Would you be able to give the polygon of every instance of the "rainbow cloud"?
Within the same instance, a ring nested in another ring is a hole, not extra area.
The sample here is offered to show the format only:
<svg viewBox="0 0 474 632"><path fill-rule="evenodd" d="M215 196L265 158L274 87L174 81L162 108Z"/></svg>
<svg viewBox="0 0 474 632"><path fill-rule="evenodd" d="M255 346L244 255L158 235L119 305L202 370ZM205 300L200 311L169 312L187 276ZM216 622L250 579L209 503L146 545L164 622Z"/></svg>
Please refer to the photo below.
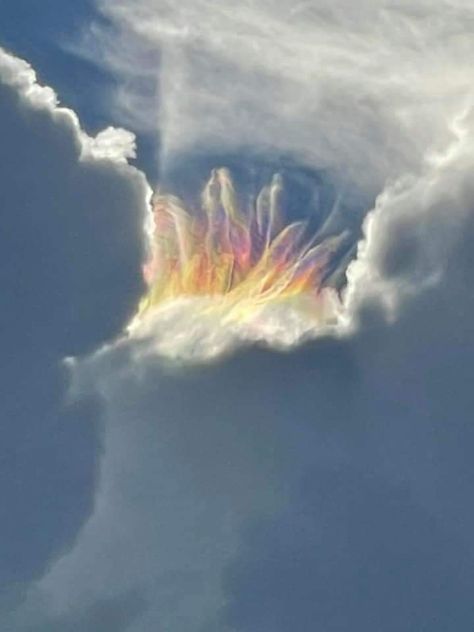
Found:
<svg viewBox="0 0 474 632"><path fill-rule="evenodd" d="M346 233L321 238L321 232L309 237L306 222L296 221L285 225L279 202L282 185L282 178L276 174L268 186L264 187L252 205L244 211L239 208L230 173L226 168L214 169L202 193L200 207L196 213L190 214L178 198L168 195L155 194L153 201L153 225L150 230L150 255L143 272L148 289L129 327L130 335L158 335L160 351L167 353L176 347L177 340L187 339L192 331L201 339L213 340L204 355L214 355L227 346L225 340L245 339L266 341L276 346L288 346L297 342L305 333L314 332L335 323L340 306L337 292L325 283L329 266L347 239ZM216 345L216 331L222 327L228 335L221 331L221 342ZM180 322L185 330L176 332L176 321ZM169 339L164 350L165 328Z"/></svg>

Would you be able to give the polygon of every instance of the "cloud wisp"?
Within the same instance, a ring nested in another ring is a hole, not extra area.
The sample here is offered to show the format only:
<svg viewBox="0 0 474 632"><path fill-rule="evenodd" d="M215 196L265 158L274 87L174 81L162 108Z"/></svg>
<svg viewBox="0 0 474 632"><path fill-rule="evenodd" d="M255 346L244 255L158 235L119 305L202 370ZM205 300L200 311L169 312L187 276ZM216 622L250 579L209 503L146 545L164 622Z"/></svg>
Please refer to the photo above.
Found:
<svg viewBox="0 0 474 632"><path fill-rule="evenodd" d="M124 79L125 99L139 99L134 112L151 131L160 133L163 171L189 151L234 151L237 147L296 156L301 163L318 168L330 168L360 189L378 193L387 177L393 178L418 168L428 148L444 147L450 135L445 122L457 114L470 87L473 10L469 0L444 0L434 3L420 0L416 3L384 1L380 3L320 0L292 3L281 0L235 3L229 0L185 0L178 3L162 0L115 1L98 0L99 9L116 25L124 50L123 61L114 39L113 70ZM134 88L125 81L135 54L138 67L156 78L160 88L153 95L143 89L151 82L146 80Z"/></svg>

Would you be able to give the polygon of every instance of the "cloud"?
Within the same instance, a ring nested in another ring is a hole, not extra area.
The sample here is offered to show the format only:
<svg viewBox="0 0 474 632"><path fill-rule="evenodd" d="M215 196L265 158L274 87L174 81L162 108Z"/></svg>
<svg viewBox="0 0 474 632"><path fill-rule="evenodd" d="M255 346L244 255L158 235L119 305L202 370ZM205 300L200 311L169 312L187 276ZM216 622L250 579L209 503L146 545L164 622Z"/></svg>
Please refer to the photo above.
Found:
<svg viewBox="0 0 474 632"><path fill-rule="evenodd" d="M194 631L311 629L314 622L339 632L373 626L384 632L424 625L441 632L451 620L462 631L473 625L470 592L474 569L471 539L474 517L470 500L474 470L469 456L474 439L470 413L473 403L468 371L474 343L473 300L465 285L472 268L473 220L469 210L474 204L468 164L457 192L450 190L451 208L461 225L438 282L417 293L409 293L390 324L380 316L380 303L370 292L360 308L358 329L342 339L327 337L288 353L251 348L212 363L184 367L149 352L142 353L133 338L105 349L76 368L77 392L100 391L107 407L104 454L95 511L71 553L61 559L30 595L30 605L39 594L61 618L73 607L87 609L99 596L110 597L145 585L149 604L129 630L143 632L153 627ZM387 279L410 282L411 267L403 273L396 265L384 267ZM432 227L434 240L446 233L442 213ZM404 242L387 245L385 258L392 259ZM418 218L412 213L407 220L413 228Z"/></svg>
<svg viewBox="0 0 474 632"><path fill-rule="evenodd" d="M2 215L0 242L0 288L4 298L0 318L0 338L2 349L1 447L0 488L4 516L0 528L0 582L3 590L14 581L19 585L41 575L52 559L70 546L80 525L91 511L100 449L100 434L97 424L99 407L95 395L76 402L66 401L72 375L62 361L65 355L85 353L118 333L141 292L140 267L143 256L142 226L146 210L147 186L143 176L125 163L132 150L132 135L120 130L108 130L94 139L85 136L73 111L60 107L54 91L37 83L35 73L27 63L0 49L0 192Z"/></svg>
<svg viewBox="0 0 474 632"><path fill-rule="evenodd" d="M355 326L342 338L328 336L290 352L276 353L266 349L246 348L211 363L184 365L154 352L147 344L130 338L108 346L75 367L77 393L100 392L106 406L104 454L95 511L73 549L56 564L29 595L30 609L40 597L61 620L72 607L88 609L100 595L108 598L146 585L148 605L129 630L143 632L155 627L194 631L312 629L313 622L339 632L373 626L384 632L426 625L441 632L451 620L462 631L473 625L470 592L474 569L471 539L474 517L470 501L474 471L469 455L474 439L471 418L473 403L468 371L474 346L473 301L468 288L472 259L474 191L472 185L472 120L466 114L457 138L418 180L411 179L387 190L371 215L352 281L355 293L349 300Z"/></svg>
<svg viewBox="0 0 474 632"><path fill-rule="evenodd" d="M347 291L345 298L348 317L357 319L356 313L364 302L382 303L389 317L394 318L401 302L440 284L449 261L458 246L458 241L472 210L471 188L469 178L472 167L472 148L474 140L473 119L473 106L472 102L446 126L452 139L440 153L427 152L421 173L399 177L393 184L389 183L377 197L375 208L367 215L364 225L364 238L360 241L356 257L349 267Z"/></svg>
<svg viewBox="0 0 474 632"><path fill-rule="evenodd" d="M474 576L473 552L441 527L412 497L409 488L386 483L381 475L374 480L373 474L348 466L329 471L318 467L308 472L305 482L283 514L260 523L244 535L241 555L227 571L226 582L231 597L227 605L225 619L236 631L275 632L297 629L303 632L321 629L329 631L370 630L393 632L403 629L424 629L441 630L454 626L459 630L469 630L473 617L469 594Z"/></svg>
<svg viewBox="0 0 474 632"><path fill-rule="evenodd" d="M471 498L474 471L469 454L473 446L472 407L474 403L469 381L474 335L471 313L474 305L468 288L472 259L474 192L469 176L471 158L466 155L466 170L446 169L435 186L432 179L429 187L439 203L430 207L430 221L413 213L405 221L406 232L383 250L384 271L392 280L410 287L417 269L413 264L447 236L445 214L459 222L456 240L436 281L406 299L390 326L380 321L374 300L365 304L361 327L352 339L352 353L356 363L352 388L342 385L337 397L346 401L346 410L337 409L335 417L344 428L343 437L336 437L341 425L334 426L335 457L323 459L315 450L314 468L306 467L285 509L268 520L251 521L243 536L240 553L224 574L228 600L222 614L224 623L241 632L298 629L356 630L443 629L451 626L468 631L474 623L469 593L474 571L474 553L470 535L474 522ZM423 226L414 241L411 233L420 222ZM316 427L320 422L315 407L313 418ZM414 252L407 262L405 246ZM312 400L318 406L321 398L316 392Z"/></svg>
<svg viewBox="0 0 474 632"><path fill-rule="evenodd" d="M119 595L115 598L98 600L88 609L72 613L63 618L41 622L37 620L29 630L29 632L71 632L125 632L141 613L146 606L146 602L143 595L136 591L131 591L127 593Z"/></svg>
<svg viewBox="0 0 474 632"><path fill-rule="evenodd" d="M442 153L425 155L425 163L417 175L403 175L386 186L376 198L375 206L366 216L356 254L351 248L352 261L346 256L338 265L348 279L339 296L330 288L323 287L312 304L306 288L293 292L301 281L298 270L308 273L311 264L320 265L325 246L330 253L330 244L356 243L347 229L333 242L324 236L338 234L325 229L337 212L339 225L348 224L349 211L339 212L337 205L323 221L315 258L307 258L293 245L294 261L298 262L290 282L282 286L280 276L273 277L275 290L271 292L268 281L262 290L261 279L273 262L272 256L263 267L254 266L259 273L253 276L249 266L249 283L233 288L224 274L211 276L214 269L225 270L227 252L223 244L224 257L202 256L200 266L195 265L201 251L199 239L195 248L192 236L196 226L175 198L157 198L155 205L156 234L152 239L153 255L147 267L151 276L148 294L127 332L136 340L134 355L136 361L155 355L199 361L232 351L237 346L257 342L284 349L324 335L352 336L366 308L378 310L389 321L394 321L405 302L439 284L446 266L470 212L469 175L472 168L472 111L468 108L448 124L450 141ZM226 289L217 291L216 296L202 296L201 285L211 278L223 283ZM294 264L275 249L276 270L282 276ZM258 232L249 220L249 244L258 249ZM176 248L181 248L181 268L175 264ZM308 276L308 285L321 282L321 276ZM212 261L213 266L204 274L206 261ZM300 224L294 223L288 229L299 229ZM247 220L242 215L242 226Z"/></svg>
<svg viewBox="0 0 474 632"><path fill-rule="evenodd" d="M24 271L33 287L34 266L30 261L43 261L49 273L43 275L36 295L31 291L25 294L21 313L14 316L30 320L32 328L41 326L44 344L48 341L48 333L59 341L56 345L61 353L79 352L118 332L137 295L141 292L139 269L144 247L142 233L148 191L142 175L126 165L126 158L131 152L129 132L107 130L92 140L81 131L77 118L72 111L54 105L56 98L52 91L37 84L32 70L27 64L2 53L3 84L3 157L2 166L4 203L18 223L11 228L19 246L31 253ZM6 282L13 286L18 278L14 271L19 262L14 260L10 249L5 249L5 257L9 256L9 275L5 272ZM29 318L34 308L27 301L35 302L36 318ZM55 248L48 250L47 238L54 240ZM116 291L127 282L129 293ZM117 304L108 309L109 294ZM38 310L44 311L43 323Z"/></svg>
<svg viewBox="0 0 474 632"><path fill-rule="evenodd" d="M239 4L209 0L174 2L163 0L116 1L98 0L98 6L122 36L123 56L114 37L113 46L104 44L113 60L112 69L123 79L123 101L139 99L142 125L161 133L163 170L189 152L232 151L240 147L268 153L292 154L311 167L331 169L363 191L378 192L385 179L418 168L427 148L443 146L447 142L445 121L457 113L470 86L471 71L468 60L473 53L470 34L473 12L469 3L443 0L435 5L421 0L414 8L411 3L332 2L324 0L289 4L280 0ZM151 93L139 88L150 86L151 80L135 86L126 83L127 71L137 58L140 68L158 79L159 91Z"/></svg>
<svg viewBox="0 0 474 632"><path fill-rule="evenodd" d="M84 527L75 548L61 559L30 593L26 608L36 618L42 607L61 620L73 609L86 610L99 598L106 598L144 586L148 596L148 608L130 629L145 630L162 625L163 629L197 630L217 626L222 599L221 571L237 552L241 531L249 518L271 513L285 501L287 488L315 452L302 451L311 429L305 412L309 392L314 392L313 379L321 393L335 393L334 374L351 384L351 359L345 348L325 342L316 365L311 368L312 380L302 379L306 371L304 361L289 365L287 356L250 351L221 363L197 366L184 372L152 358L133 362L133 344L109 349L79 368L78 391L90 392L91 381L106 400L107 415L100 487L93 516ZM332 400L320 403L321 416L335 414ZM288 415L295 415L293 429L288 423ZM287 390L280 387L287 383L295 385ZM305 357L311 363L312 352Z"/></svg>
<svg viewBox="0 0 474 632"><path fill-rule="evenodd" d="M404 217L413 207L424 216L425 232L430 234L438 191L430 192L431 182L440 188L447 178L440 173L456 162L458 152L467 150L461 123L472 104L471 69L463 60L472 43L466 30L474 15L466 2L442 2L434 8L420 1L414 10L405 3L384 2L375 8L370 2L358 2L356 11L350 3L308 2L290 6L278 0L236 6L207 0L173 3L162 0L142 0L132 5L126 0L113 3L102 0L97 5L116 30L88 32L86 51L94 50L94 42L106 52L102 57L117 76L129 100L139 99L143 125L161 136L162 160L160 179L181 191L192 177L185 173L214 156L223 165L230 161L247 164L259 156L260 166L272 163L308 168L333 185L345 204L340 231L348 228L352 245L360 237L361 223L367 214L357 260L350 268L340 333L353 325L359 302L371 291L383 298L383 307L392 318L402 295L435 282L459 218L453 220L430 253L415 243L424 238L422 227L412 230ZM258 337L259 324L237 329L201 315L205 310L199 305L157 315L143 333L176 325L187 334L171 337L189 349L194 339L200 348L223 349L241 339ZM296 342L312 335L312 323L304 322L301 308L284 307L263 316L267 340ZM393 231L411 230L411 244L402 233L399 240L405 242L406 258L413 256L413 281L386 276L380 260ZM127 82L131 67L137 65L149 76L142 85L160 84L159 92L141 91ZM304 199L305 213L314 220L320 212L320 205ZM178 347L155 338L149 347ZM349 250L340 271L349 264L355 250ZM196 207L197 187L191 206Z"/></svg>
<svg viewBox="0 0 474 632"><path fill-rule="evenodd" d="M473 121L468 99L471 73L462 60L472 45L465 32L472 12L466 3L385 4L376 11L371 3L347 4L305 3L287 10L276 2L234 7L203 2L173 6L164 2L103 4L103 9L163 55L160 121L166 160L177 161L191 149L248 144L296 154L316 168L330 167L378 199L366 219L356 261L349 268L344 336L327 336L285 354L249 345L213 362L182 364L151 348L150 341L124 337L73 363L75 396L99 395L105 407L103 455L94 509L73 547L29 590L25 601L10 613L9 626L22 632L34 622L59 625L79 613L96 612L97 602L117 604L129 594L147 595L128 627L133 632L155 629L205 632L282 630L315 623L338 632L373 627L382 632L424 627L442 631L455 620L457 630L471 630L472 535L472 390L469 378L474 339L470 285L473 237ZM171 347L197 316L183 311L167 324Z"/></svg>

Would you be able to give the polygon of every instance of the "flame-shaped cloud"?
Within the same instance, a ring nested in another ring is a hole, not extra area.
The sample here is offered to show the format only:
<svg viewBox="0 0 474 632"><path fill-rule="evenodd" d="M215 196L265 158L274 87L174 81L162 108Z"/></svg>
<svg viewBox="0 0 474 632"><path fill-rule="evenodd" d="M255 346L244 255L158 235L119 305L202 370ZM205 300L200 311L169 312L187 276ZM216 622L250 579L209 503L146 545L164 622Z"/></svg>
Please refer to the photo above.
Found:
<svg viewBox="0 0 474 632"><path fill-rule="evenodd" d="M273 321L284 306L301 311L313 327L325 325L334 320L338 305L337 293L324 282L329 264L346 240L346 233L323 238L317 234L309 237L306 222L296 221L285 225L279 202L282 185L282 178L276 174L269 185L263 188L254 203L244 211L240 210L230 174L226 168L214 169L202 193L200 207L194 215L188 212L181 201L175 196L156 194L153 199L153 226L151 230L150 257L144 268L144 276L148 289L129 328L132 333L149 318L179 301L182 310L200 310L218 315L221 322L251 325L252 338L266 338L264 322L272 312ZM189 302L190 297L200 298L199 302ZM261 325L261 337L257 332Z"/></svg>

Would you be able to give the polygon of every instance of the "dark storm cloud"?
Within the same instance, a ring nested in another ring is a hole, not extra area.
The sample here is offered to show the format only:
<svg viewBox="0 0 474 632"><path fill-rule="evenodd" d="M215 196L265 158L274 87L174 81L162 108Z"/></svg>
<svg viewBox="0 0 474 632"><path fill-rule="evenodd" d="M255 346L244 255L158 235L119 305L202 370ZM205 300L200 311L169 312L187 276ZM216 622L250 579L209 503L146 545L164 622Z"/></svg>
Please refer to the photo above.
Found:
<svg viewBox="0 0 474 632"><path fill-rule="evenodd" d="M81 157L86 142L70 112L55 110L49 93L36 88L29 67L0 50L0 197L1 216L0 245L0 288L3 299L0 315L0 345L2 349L0 417L1 423L0 488L3 515L0 527L0 583L21 582L42 574L49 559L69 544L91 508L99 446L95 397L68 405L66 395L70 379L69 370L60 364L64 355L87 352L103 340L116 334L140 291L139 268L142 255L140 231L143 214L144 187L141 178L113 159L103 160Z"/></svg>

